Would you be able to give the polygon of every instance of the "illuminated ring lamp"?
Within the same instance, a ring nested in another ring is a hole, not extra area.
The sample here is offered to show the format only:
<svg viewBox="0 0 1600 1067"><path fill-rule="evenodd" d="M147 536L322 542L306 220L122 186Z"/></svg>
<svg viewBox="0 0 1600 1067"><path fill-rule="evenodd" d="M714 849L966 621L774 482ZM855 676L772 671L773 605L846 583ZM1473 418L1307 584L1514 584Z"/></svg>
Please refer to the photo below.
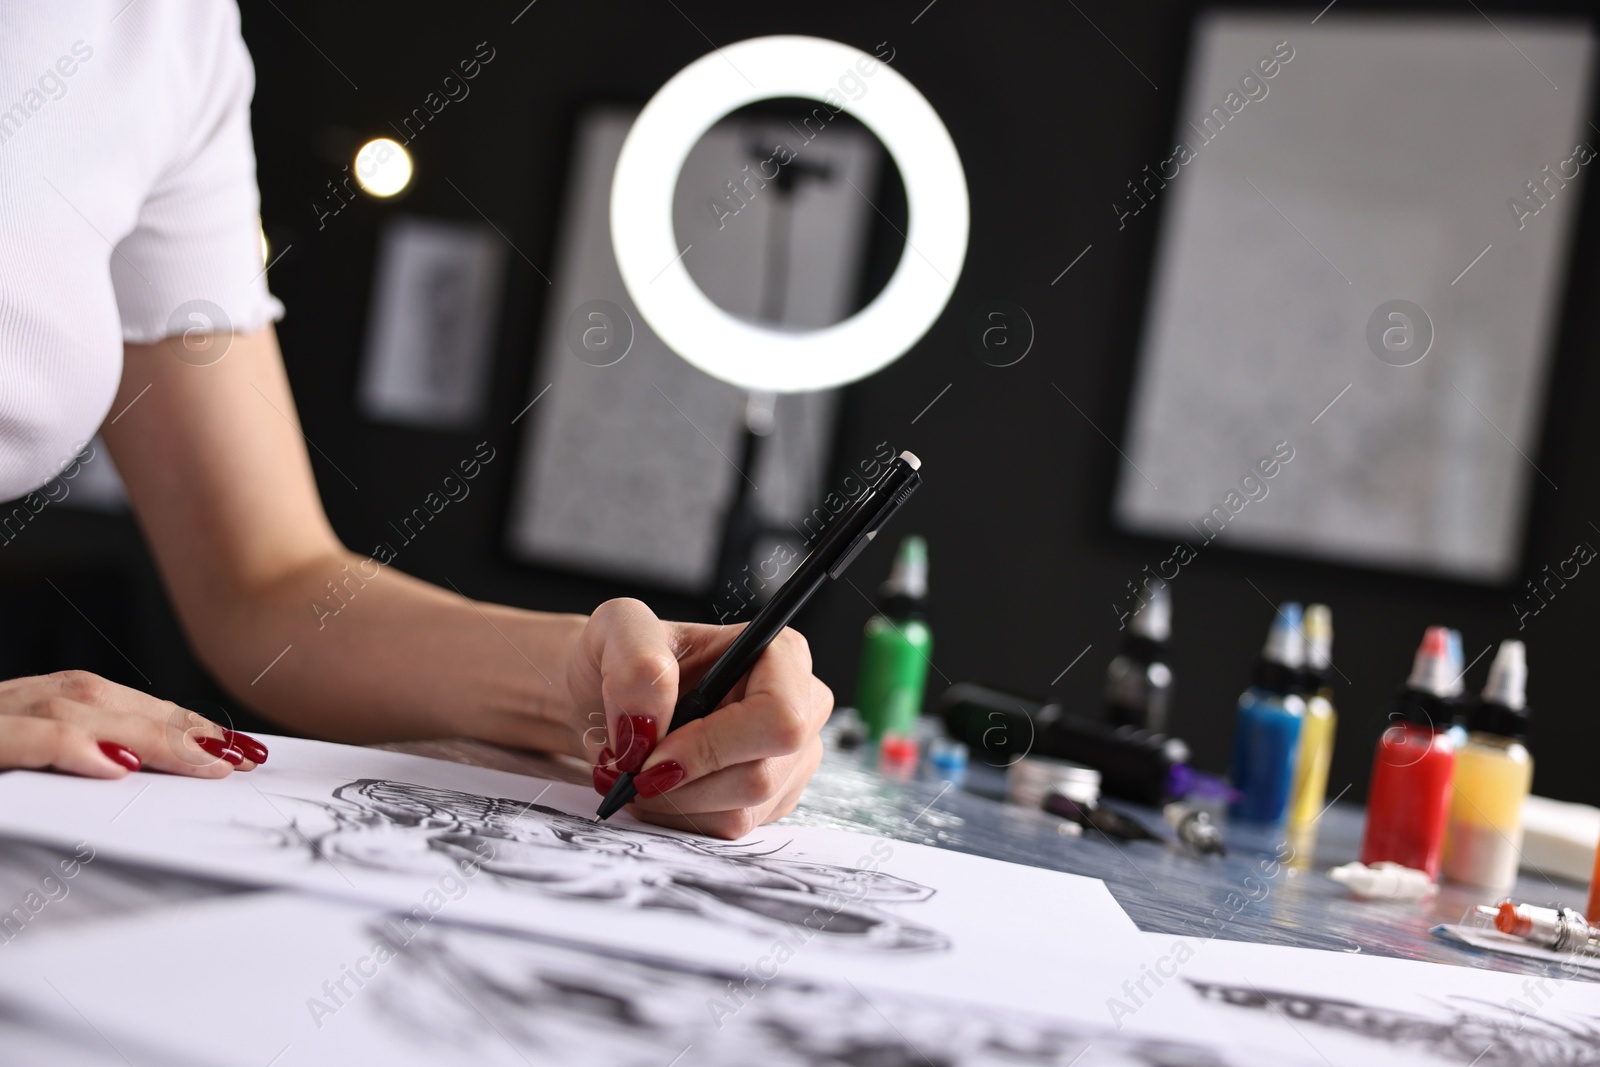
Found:
<svg viewBox="0 0 1600 1067"><path fill-rule="evenodd" d="M969 233L969 198L962 165L949 133L926 98L903 76L873 56L838 42L807 36L769 36L736 43L699 58L670 79L643 108L623 143L612 185L610 215L613 249L628 294L652 330L684 360L719 379L749 389L782 392L821 390L862 379L893 362L925 334L946 306L963 265ZM683 263L673 226L673 196L679 173L692 148L717 121L747 104L776 98L803 98L846 110L878 136L898 168L906 193L909 221L902 257L886 286L868 306L838 324L810 331L772 329L737 318L715 305L696 284ZM859 99L846 100L837 83L849 73L867 87ZM861 59L877 65L872 75L862 77L856 65Z"/></svg>

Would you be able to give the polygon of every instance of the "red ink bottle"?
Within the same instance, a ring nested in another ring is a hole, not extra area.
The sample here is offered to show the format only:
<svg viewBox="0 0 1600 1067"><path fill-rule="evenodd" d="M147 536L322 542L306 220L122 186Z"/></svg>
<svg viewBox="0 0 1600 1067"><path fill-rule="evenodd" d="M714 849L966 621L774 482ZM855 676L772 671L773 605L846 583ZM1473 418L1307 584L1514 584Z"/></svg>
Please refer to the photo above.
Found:
<svg viewBox="0 0 1600 1067"><path fill-rule="evenodd" d="M1449 813L1455 762L1455 746L1446 732L1459 709L1450 674L1447 630L1442 627L1429 627L1417 653L1410 678L1397 697L1389 725L1378 741L1369 793L1361 861L1368 865L1385 860L1423 871L1438 881Z"/></svg>

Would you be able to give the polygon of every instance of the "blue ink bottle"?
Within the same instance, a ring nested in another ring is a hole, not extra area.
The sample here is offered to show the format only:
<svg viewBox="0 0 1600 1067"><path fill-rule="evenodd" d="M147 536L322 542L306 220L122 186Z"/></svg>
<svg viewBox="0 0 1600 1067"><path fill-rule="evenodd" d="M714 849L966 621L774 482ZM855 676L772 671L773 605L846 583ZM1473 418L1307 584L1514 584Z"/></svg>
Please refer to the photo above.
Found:
<svg viewBox="0 0 1600 1067"><path fill-rule="evenodd" d="M1278 608L1249 686L1238 702L1231 774L1232 783L1239 796L1229 809L1232 818L1259 823L1278 823L1284 818L1294 782L1301 728L1305 712L1300 679L1305 660L1305 639L1302 627L1302 609L1298 602L1286 602Z"/></svg>

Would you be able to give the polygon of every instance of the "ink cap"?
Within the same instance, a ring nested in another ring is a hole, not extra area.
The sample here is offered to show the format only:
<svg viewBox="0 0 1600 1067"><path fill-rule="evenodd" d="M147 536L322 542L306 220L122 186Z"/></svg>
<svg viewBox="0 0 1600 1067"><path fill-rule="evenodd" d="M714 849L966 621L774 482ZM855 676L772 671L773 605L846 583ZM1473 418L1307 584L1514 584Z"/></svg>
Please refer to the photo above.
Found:
<svg viewBox="0 0 1600 1067"><path fill-rule="evenodd" d="M1490 668L1487 682L1481 695L1468 712L1466 725L1469 731L1486 733L1518 741L1526 741L1531 710L1526 699L1527 668L1525 646L1520 640L1507 639L1502 641Z"/></svg>
<svg viewBox="0 0 1600 1067"><path fill-rule="evenodd" d="M1392 721L1401 721L1442 731L1449 727L1460 706L1459 698L1454 695L1457 687L1456 678L1451 671L1448 629L1441 626L1429 626L1414 657L1413 667L1406 683L1398 693L1390 717Z"/></svg>
<svg viewBox="0 0 1600 1067"><path fill-rule="evenodd" d="M1172 601L1170 589L1166 581L1158 580L1148 586L1149 598L1135 612L1129 624L1129 630L1133 635L1146 638L1158 646L1165 644L1171 635Z"/></svg>
<svg viewBox="0 0 1600 1067"><path fill-rule="evenodd" d="M1305 667L1308 673L1320 678L1327 675L1332 669L1333 626L1331 609L1326 604L1314 603L1305 608L1303 623L1306 644L1305 653Z"/></svg>

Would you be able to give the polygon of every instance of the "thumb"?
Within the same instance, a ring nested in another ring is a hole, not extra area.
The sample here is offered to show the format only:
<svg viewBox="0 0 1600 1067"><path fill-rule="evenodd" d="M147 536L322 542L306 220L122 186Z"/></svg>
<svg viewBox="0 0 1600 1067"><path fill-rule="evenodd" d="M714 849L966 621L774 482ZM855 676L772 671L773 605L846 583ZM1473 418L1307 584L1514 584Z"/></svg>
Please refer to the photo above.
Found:
<svg viewBox="0 0 1600 1067"><path fill-rule="evenodd" d="M604 602L593 613L583 639L584 656L599 678L599 693L606 720L607 735L616 771L637 772L667 729L677 697L679 671L668 628L642 601L623 598Z"/></svg>

